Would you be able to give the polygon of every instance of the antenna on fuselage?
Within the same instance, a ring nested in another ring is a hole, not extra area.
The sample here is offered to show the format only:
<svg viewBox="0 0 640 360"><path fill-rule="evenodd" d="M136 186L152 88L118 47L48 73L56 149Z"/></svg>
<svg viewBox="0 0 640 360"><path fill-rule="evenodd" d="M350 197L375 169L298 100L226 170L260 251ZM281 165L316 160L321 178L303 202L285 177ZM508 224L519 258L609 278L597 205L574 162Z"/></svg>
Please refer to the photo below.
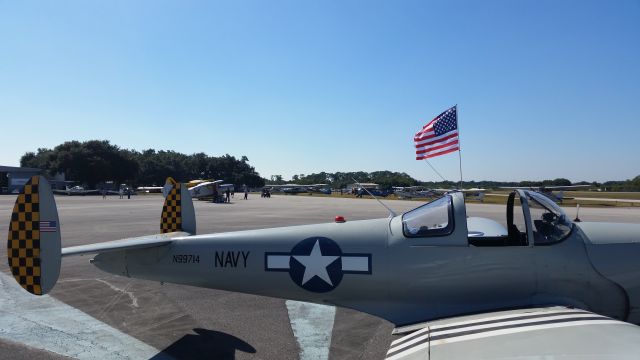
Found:
<svg viewBox="0 0 640 360"><path fill-rule="evenodd" d="M578 202L576 205L576 218L572 221L577 222L581 222L580 218L579 217L580 204Z"/></svg>
<svg viewBox="0 0 640 360"><path fill-rule="evenodd" d="M381 205L387 210L389 211L389 217L394 217L398 215L391 209L383 203L374 195L367 189L360 184L355 178L352 178L352 179L360 188L364 190L371 196Z"/></svg>

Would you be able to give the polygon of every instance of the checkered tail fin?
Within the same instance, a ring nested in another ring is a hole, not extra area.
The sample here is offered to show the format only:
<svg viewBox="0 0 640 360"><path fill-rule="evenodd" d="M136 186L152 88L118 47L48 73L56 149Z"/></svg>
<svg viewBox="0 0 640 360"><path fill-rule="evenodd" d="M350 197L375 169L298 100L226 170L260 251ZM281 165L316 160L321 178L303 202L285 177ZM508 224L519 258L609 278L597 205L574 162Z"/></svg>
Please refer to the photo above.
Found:
<svg viewBox="0 0 640 360"><path fill-rule="evenodd" d="M61 251L60 225L55 201L49 184L43 176L32 176L17 197L13 210L9 227L7 246L8 264L15 279L24 289L33 294L40 295L48 293L54 286L60 273Z"/></svg>
<svg viewBox="0 0 640 360"><path fill-rule="evenodd" d="M194 209L192 200L186 185L176 182L172 177L167 177L165 188L169 189L166 196L162 211L160 229L162 233L181 232L186 232L192 235L196 235L196 222Z"/></svg>

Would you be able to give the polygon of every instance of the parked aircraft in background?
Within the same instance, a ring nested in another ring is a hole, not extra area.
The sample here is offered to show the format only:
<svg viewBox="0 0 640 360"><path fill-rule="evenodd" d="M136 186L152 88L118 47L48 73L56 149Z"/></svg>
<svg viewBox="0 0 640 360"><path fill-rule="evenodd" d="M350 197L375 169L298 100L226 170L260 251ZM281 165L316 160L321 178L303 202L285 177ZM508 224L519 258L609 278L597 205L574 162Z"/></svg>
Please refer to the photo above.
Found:
<svg viewBox="0 0 640 360"><path fill-rule="evenodd" d="M388 359L421 359L518 358L607 359L636 358L640 352L640 327L631 324L640 322L640 224L573 223L558 205L542 194L528 190L515 190L509 194L506 209L506 227L493 220L467 216L463 192L453 191L403 214L381 219L346 221L341 216L333 223L197 235L194 208L187 187L168 178L169 193L165 200L160 223L160 234L93 244L61 248L60 225L54 199L47 181L35 175L16 199L9 228L8 249L9 264L16 281L28 292L38 295L48 294L58 280L61 257L96 253L90 262L103 271L121 276L341 306L378 316L396 325L394 333L405 335L391 343ZM41 231L22 231L26 227Z"/></svg>
<svg viewBox="0 0 640 360"><path fill-rule="evenodd" d="M162 186L143 186L136 188L136 191L140 192L155 193L161 193L164 187ZM192 180L186 183L187 188L191 188L199 184L210 181L214 181L212 180L208 180L199 179L195 180Z"/></svg>
<svg viewBox="0 0 640 360"><path fill-rule="evenodd" d="M69 195L67 196L80 195L82 196L87 195L97 195L99 192L99 190L95 189L88 190L81 186L72 186L74 187L69 187L64 190L58 190L60 189L53 190L53 193L61 195Z"/></svg>
<svg viewBox="0 0 640 360"><path fill-rule="evenodd" d="M426 198L430 198L438 194L434 191L422 186L411 186L407 187L393 187L394 194L401 199Z"/></svg>
<svg viewBox="0 0 640 360"><path fill-rule="evenodd" d="M537 191L543 194L552 200L556 202L561 203L564 198L564 191L571 190L583 189L593 187L590 185L571 185L569 186L542 186L520 187L499 187L502 189L514 190L519 189L532 190Z"/></svg>
<svg viewBox="0 0 640 360"><path fill-rule="evenodd" d="M156 186L143 186L136 188L137 193L138 192L151 193L161 193L163 188L164 187Z"/></svg>
<svg viewBox="0 0 640 360"><path fill-rule="evenodd" d="M189 194L193 198L209 198L213 197L215 189L219 195L221 195L220 186L223 182L223 180L216 180L214 181L198 181L197 184L191 186L191 187L187 186Z"/></svg>
<svg viewBox="0 0 640 360"><path fill-rule="evenodd" d="M487 190L482 188L478 188L456 189L446 189L440 188L438 189L432 189L435 193L440 194L444 194L452 192L459 192L463 193L465 197L472 198L481 201L483 201Z"/></svg>
<svg viewBox="0 0 640 360"><path fill-rule="evenodd" d="M332 191L331 187L327 184L312 184L307 187L308 192L313 193L319 193L327 195L331 195Z"/></svg>
<svg viewBox="0 0 640 360"><path fill-rule="evenodd" d="M198 185L209 182L213 182L217 180L213 179L194 179L196 180L191 180L185 184L189 189Z"/></svg>
<svg viewBox="0 0 640 360"><path fill-rule="evenodd" d="M264 186L272 192L280 192L288 194L309 193L314 193L331 194L331 187L327 184L312 184L308 185L292 184L283 184L281 185L268 185Z"/></svg>

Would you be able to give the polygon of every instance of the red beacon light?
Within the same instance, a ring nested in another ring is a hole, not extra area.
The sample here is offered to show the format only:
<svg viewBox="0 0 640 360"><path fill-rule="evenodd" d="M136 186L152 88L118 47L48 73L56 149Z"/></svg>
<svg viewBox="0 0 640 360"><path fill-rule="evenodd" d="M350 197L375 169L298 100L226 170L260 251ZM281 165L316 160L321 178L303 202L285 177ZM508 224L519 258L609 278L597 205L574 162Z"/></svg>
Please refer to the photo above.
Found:
<svg viewBox="0 0 640 360"><path fill-rule="evenodd" d="M345 218L342 216L336 216L335 218L335 222L338 223L342 223L346 222Z"/></svg>

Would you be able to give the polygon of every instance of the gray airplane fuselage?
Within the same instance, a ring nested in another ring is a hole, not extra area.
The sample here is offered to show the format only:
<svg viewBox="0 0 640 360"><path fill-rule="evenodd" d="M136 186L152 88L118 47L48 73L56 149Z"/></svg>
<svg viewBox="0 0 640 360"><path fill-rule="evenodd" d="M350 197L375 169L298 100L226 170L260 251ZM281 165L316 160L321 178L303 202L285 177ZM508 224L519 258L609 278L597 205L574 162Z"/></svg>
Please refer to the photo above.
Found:
<svg viewBox="0 0 640 360"><path fill-rule="evenodd" d="M390 218L179 237L165 246L99 253L93 260L94 265L105 271L123 276L348 307L380 317L399 325L463 314L503 309L539 306L548 304L573 306L635 323L640 322L640 269L637 265L640 254L640 225L617 225L604 232L600 226L589 224L574 226L570 234L561 242L545 246L471 246L469 240L463 194L452 194L454 229L449 235L418 238L404 236L401 216Z"/></svg>

